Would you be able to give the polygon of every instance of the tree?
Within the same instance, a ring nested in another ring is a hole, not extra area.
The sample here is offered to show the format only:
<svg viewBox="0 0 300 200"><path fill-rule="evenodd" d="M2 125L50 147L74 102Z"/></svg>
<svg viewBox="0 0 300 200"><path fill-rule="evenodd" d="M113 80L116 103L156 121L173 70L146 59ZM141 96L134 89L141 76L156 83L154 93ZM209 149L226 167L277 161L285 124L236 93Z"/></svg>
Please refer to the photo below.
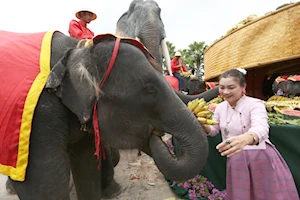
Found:
<svg viewBox="0 0 300 200"><path fill-rule="evenodd" d="M208 46L204 44L206 43L204 42L195 42L191 44L188 47L190 48L181 50L182 49L176 50L175 51L176 48L171 42L167 41L167 47L170 55L171 61L174 56L176 51L178 51L182 54L181 59L188 70L194 74L199 78L202 78L204 74L204 66L203 64L204 52ZM165 59L163 61L164 66L166 66Z"/></svg>
<svg viewBox="0 0 300 200"><path fill-rule="evenodd" d="M207 45L205 45L205 42L194 42L188 46L189 48L182 51L182 52L184 55L183 57L182 55L182 60L189 69L190 71L195 72L196 72L197 77L200 78L203 76L204 72L203 57L204 59L204 52L207 47Z"/></svg>

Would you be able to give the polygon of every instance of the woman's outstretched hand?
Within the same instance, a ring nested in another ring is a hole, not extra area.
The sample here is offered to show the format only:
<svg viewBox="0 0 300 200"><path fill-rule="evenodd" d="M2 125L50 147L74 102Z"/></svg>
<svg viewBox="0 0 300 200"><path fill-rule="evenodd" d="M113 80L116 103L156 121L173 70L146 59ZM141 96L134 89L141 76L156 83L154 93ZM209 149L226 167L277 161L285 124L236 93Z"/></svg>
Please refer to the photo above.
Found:
<svg viewBox="0 0 300 200"><path fill-rule="evenodd" d="M243 135L233 136L220 143L216 146L216 148L221 154L221 156L225 156L230 157L242 151L246 145L252 144L253 142L253 137L249 134L241 134Z"/></svg>

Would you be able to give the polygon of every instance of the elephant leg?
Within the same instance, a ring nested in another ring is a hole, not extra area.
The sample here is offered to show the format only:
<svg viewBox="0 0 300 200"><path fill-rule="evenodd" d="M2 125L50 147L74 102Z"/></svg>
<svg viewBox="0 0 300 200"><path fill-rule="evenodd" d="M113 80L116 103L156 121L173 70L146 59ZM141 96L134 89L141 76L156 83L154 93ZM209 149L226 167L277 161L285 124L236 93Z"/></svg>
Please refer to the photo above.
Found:
<svg viewBox="0 0 300 200"><path fill-rule="evenodd" d="M6 191L10 194L16 194L16 192L12 185L12 181L9 177L6 182Z"/></svg>
<svg viewBox="0 0 300 200"><path fill-rule="evenodd" d="M114 167L118 164L120 157L119 150L111 147L105 147L106 160L102 160L101 171L102 176L101 177L102 193L102 197L105 198L110 198L110 199L114 198L120 194L121 192L121 187L114 179Z"/></svg>
<svg viewBox="0 0 300 200"><path fill-rule="evenodd" d="M109 197L115 196L115 194L119 194L120 190L120 186L115 182L113 178L114 174L114 165L118 164L119 156L119 152L113 149L113 152L110 147L105 147L106 160L101 159L100 163L98 162L94 154L95 150L94 143L94 139L92 135L87 135L79 142L70 147L71 159L71 163L72 173L75 185L78 200L97 200L104 196ZM100 165L100 169L98 169L98 163ZM114 157L112 157L112 151L113 153Z"/></svg>
<svg viewBox="0 0 300 200"><path fill-rule="evenodd" d="M69 193L70 167L70 162L67 149L68 137L68 124L64 120L69 115L65 111L65 107L61 105L60 100L48 92L43 92L35 109L32 125L32 131L30 135L30 140L28 160L26 171L25 181L12 181L12 185L21 200L70 200Z"/></svg>
<svg viewBox="0 0 300 200"><path fill-rule="evenodd" d="M117 164L119 163L120 158L120 154L118 149L110 147L112 148L110 148L111 152L113 165L114 167L118 165Z"/></svg>
<svg viewBox="0 0 300 200"><path fill-rule="evenodd" d="M65 149L58 149L50 147L45 142L39 142L31 142L28 166L26 172L26 177L24 182L10 180L18 196L22 200L69 200L69 189L70 169L70 165L68 155L65 151ZM35 146L39 146L38 148Z"/></svg>

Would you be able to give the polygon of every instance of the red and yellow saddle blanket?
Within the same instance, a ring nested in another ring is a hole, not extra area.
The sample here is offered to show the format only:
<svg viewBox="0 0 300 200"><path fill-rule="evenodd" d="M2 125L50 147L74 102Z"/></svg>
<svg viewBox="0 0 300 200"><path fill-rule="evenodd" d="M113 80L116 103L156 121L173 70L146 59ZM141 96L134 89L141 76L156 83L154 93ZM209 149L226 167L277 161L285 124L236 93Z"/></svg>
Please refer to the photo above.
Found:
<svg viewBox="0 0 300 200"><path fill-rule="evenodd" d="M290 80L295 82L300 81L300 75L293 75L295 76L291 76L286 80Z"/></svg>
<svg viewBox="0 0 300 200"><path fill-rule="evenodd" d="M29 146L29 141L34 111L40 95L46 83L50 70L50 64L51 42L54 31L38 33L16 33L0 31L0 83L1 87L0 92L0 173L9 176L14 180L19 181L24 181L28 162Z"/></svg>

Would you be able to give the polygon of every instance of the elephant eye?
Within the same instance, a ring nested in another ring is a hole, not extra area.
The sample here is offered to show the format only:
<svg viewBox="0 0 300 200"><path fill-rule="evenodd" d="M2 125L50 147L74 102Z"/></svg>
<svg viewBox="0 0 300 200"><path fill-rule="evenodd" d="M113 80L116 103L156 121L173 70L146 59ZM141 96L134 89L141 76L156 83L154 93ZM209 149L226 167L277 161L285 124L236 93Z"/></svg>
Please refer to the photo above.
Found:
<svg viewBox="0 0 300 200"><path fill-rule="evenodd" d="M148 84L144 86L144 92L147 93L155 93L156 91L156 87L155 89L154 85L150 84Z"/></svg>

